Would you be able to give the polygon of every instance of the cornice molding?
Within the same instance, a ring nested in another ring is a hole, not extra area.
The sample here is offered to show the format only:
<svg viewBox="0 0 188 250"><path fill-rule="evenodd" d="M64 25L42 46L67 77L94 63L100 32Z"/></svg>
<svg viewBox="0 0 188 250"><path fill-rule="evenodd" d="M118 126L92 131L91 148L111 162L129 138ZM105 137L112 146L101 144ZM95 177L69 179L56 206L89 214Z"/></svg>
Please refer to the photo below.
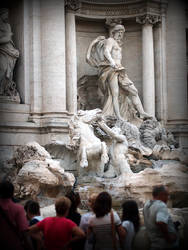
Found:
<svg viewBox="0 0 188 250"><path fill-rule="evenodd" d="M81 3L80 8L75 11L75 14L78 16L92 18L96 18L103 19L107 17L120 17L124 19L130 18L134 18L138 16L141 16L149 14L150 15L160 16L165 14L167 9L167 1L165 0L161 1L157 0L149 0L151 1L143 0L128 0L123 2L115 3L104 3L92 1L86 1L80 0Z"/></svg>

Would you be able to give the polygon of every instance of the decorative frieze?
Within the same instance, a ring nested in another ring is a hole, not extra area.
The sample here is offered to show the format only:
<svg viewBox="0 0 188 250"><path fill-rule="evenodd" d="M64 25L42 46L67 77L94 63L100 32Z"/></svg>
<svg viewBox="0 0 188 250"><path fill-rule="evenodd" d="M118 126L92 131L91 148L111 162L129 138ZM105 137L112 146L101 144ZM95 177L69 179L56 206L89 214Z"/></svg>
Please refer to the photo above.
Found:
<svg viewBox="0 0 188 250"><path fill-rule="evenodd" d="M142 15L151 14L149 15L159 16L164 13L167 7L166 3L157 2L153 1L149 2L149 3L145 1L121 1L107 3L102 1L99 4L99 1L83 1L79 0L81 1L81 5L79 9L77 7L76 15L87 16L91 17L92 16L100 18L112 16L121 16L124 18L133 18Z"/></svg>
<svg viewBox="0 0 188 250"><path fill-rule="evenodd" d="M83 3L83 7L79 10L79 14L81 14L90 16L94 15L93 16L97 15L98 16L131 16L131 15L135 16L142 13L146 11L146 8L127 8L127 5L123 4L120 5L120 4L114 6L96 5L87 4Z"/></svg>

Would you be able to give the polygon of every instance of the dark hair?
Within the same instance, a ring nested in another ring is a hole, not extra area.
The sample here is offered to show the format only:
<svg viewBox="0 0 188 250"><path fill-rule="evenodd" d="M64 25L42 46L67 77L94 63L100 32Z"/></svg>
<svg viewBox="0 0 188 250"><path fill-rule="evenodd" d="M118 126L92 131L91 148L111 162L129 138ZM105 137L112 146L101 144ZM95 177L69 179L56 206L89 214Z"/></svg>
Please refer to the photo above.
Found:
<svg viewBox="0 0 188 250"><path fill-rule="evenodd" d="M2 181L0 184L0 198L4 199L13 198L14 191L14 187L12 183L9 181Z"/></svg>
<svg viewBox="0 0 188 250"><path fill-rule="evenodd" d="M128 220L132 222L134 224L134 228L136 232L139 230L140 224L140 219L139 212L137 204L134 200L128 200L124 202L122 206L123 211L122 216L122 221Z"/></svg>
<svg viewBox="0 0 188 250"><path fill-rule="evenodd" d="M26 212L28 212L33 215L37 215L40 214L40 207L38 202L32 200L28 200L25 205L24 208Z"/></svg>
<svg viewBox="0 0 188 250"><path fill-rule="evenodd" d="M112 203L112 199L109 193L105 192L101 192L97 197L94 204L93 209L94 212L97 218L100 217L102 217L109 213L111 211Z"/></svg>
<svg viewBox="0 0 188 250"><path fill-rule="evenodd" d="M74 212L76 211L78 206L79 206L80 202L80 196L78 192L71 191L69 192L65 195L65 196L70 199L71 203L71 206L69 210L69 213Z"/></svg>
<svg viewBox="0 0 188 250"><path fill-rule="evenodd" d="M29 205L29 204L33 202L33 200L28 200L25 202L24 209L27 213Z"/></svg>
<svg viewBox="0 0 188 250"><path fill-rule="evenodd" d="M166 189L164 185L156 185L158 186L154 186L152 192L153 197L155 197L159 195L161 193L166 192Z"/></svg>

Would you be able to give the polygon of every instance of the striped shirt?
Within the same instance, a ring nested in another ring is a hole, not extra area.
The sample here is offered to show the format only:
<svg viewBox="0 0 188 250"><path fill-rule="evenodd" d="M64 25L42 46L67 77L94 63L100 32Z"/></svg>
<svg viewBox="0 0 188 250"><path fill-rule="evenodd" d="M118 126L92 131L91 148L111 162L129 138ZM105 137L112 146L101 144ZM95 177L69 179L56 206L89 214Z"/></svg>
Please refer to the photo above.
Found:
<svg viewBox="0 0 188 250"><path fill-rule="evenodd" d="M91 218L89 221L89 226L92 227L93 231L95 235L96 241L95 246L95 250L114 250L113 245L113 240L111 226L111 218L110 213L102 217L98 218L97 219L95 215L91 217ZM114 222L115 226L117 226L121 225L121 221L117 213L118 212L113 211L114 217ZM116 233L117 241L116 240L118 249L120 248L119 245L118 235Z"/></svg>

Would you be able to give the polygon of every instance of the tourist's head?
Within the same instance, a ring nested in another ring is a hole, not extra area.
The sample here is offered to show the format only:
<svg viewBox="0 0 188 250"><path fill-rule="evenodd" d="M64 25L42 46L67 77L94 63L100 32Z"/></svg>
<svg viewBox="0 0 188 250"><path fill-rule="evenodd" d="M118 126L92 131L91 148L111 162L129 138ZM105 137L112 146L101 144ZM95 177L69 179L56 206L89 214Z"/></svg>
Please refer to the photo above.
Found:
<svg viewBox="0 0 188 250"><path fill-rule="evenodd" d="M66 216L68 213L69 209L71 205L71 203L70 199L64 196L63 196L59 198L58 198L55 203L55 208L57 216Z"/></svg>
<svg viewBox="0 0 188 250"><path fill-rule="evenodd" d="M125 31L125 29L123 25L119 24L116 25L110 29L110 37L112 37L117 41L122 41Z"/></svg>
<svg viewBox="0 0 188 250"><path fill-rule="evenodd" d="M156 185L158 186L154 186L153 189L152 194L154 199L159 200L160 200L166 203L168 201L169 193L167 189L164 185Z"/></svg>
<svg viewBox="0 0 188 250"><path fill-rule="evenodd" d="M40 207L38 202L32 200L28 200L25 204L24 208L27 214L28 219L31 219L35 216L40 215Z"/></svg>
<svg viewBox="0 0 188 250"><path fill-rule="evenodd" d="M134 224L135 231L138 231L140 224L140 220L138 207L137 203L133 200L128 200L124 202L122 206L123 211L122 212L122 221L128 220L133 222L132 223Z"/></svg>
<svg viewBox="0 0 188 250"><path fill-rule="evenodd" d="M71 203L71 207L70 210L74 212L76 211L79 205L81 200L80 201L80 196L78 192L71 191L67 193L66 196L66 197L70 199Z"/></svg>
<svg viewBox="0 0 188 250"><path fill-rule="evenodd" d="M2 181L0 184L0 198L4 199L13 198L14 191L14 187L12 183L9 181Z"/></svg>
<svg viewBox="0 0 188 250"><path fill-rule="evenodd" d="M96 217L102 217L109 213L111 211L112 203L112 199L109 193L105 192L101 192L97 197L94 204L93 208L94 214L95 212Z"/></svg>
<svg viewBox="0 0 188 250"><path fill-rule="evenodd" d="M24 209L27 213L28 208L31 202L32 204L33 200L27 200L24 206Z"/></svg>
<svg viewBox="0 0 188 250"><path fill-rule="evenodd" d="M88 203L91 209L93 209L95 202L96 199L98 195L97 193L94 193L90 194L88 201Z"/></svg>

